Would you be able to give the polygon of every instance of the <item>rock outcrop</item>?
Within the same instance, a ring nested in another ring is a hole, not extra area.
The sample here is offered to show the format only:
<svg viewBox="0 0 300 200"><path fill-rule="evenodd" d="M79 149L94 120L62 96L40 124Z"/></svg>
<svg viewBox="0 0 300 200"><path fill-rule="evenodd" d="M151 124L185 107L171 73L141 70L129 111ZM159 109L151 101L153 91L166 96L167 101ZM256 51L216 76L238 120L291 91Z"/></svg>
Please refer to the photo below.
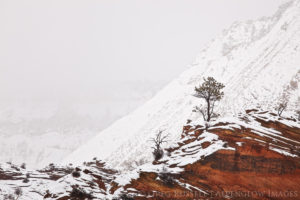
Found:
<svg viewBox="0 0 300 200"><path fill-rule="evenodd" d="M150 199L155 200L164 199L168 200L207 199L299 199L300 195L300 136L300 122L293 117L287 118L279 117L273 113L260 111L252 109L234 118L223 118L202 126L196 122L191 121L183 127L181 139L177 143L166 149L164 158L152 163L146 163L128 172L124 173L107 168L104 163L95 159L91 162L85 163L79 166L58 167L53 164L44 169L36 171L29 171L9 163L1 166L0 171L0 196L12 194L17 187L23 188L23 195L20 199L37 199L61 200L81 198L104 199Z"/></svg>

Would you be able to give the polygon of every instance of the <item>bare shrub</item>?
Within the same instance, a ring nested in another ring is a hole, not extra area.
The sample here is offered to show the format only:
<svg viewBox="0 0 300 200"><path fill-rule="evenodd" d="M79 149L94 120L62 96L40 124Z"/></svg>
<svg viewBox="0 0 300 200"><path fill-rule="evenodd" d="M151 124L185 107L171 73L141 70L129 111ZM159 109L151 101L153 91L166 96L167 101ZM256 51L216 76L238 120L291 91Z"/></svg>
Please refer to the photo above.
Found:
<svg viewBox="0 0 300 200"><path fill-rule="evenodd" d="M167 142L167 139L168 135L163 136L162 133L164 132L160 130L158 134L157 133L156 137L151 139L151 140L154 144L155 146L151 148L155 149L153 150L153 154L154 158L156 161L162 158L164 154L164 152L161 146L163 143Z"/></svg>
<svg viewBox="0 0 300 200"><path fill-rule="evenodd" d="M281 116L283 112L287 107L287 103L285 100L284 102L280 102L277 106L276 108L278 116L281 117Z"/></svg>
<svg viewBox="0 0 300 200"><path fill-rule="evenodd" d="M21 188L19 187L18 186L15 190L15 192L14 192L16 196L16 200L18 200L21 195L22 197L23 192Z"/></svg>
<svg viewBox="0 0 300 200"><path fill-rule="evenodd" d="M154 158L156 161L161 159L164 155L164 151L161 149L154 149L153 154Z"/></svg>
<svg viewBox="0 0 300 200"><path fill-rule="evenodd" d="M82 189L78 187L80 186L76 185L74 186L72 186L72 190L70 194L70 197L72 197L72 199L77 200L92 199L93 199L93 195L89 193L88 193Z"/></svg>
<svg viewBox="0 0 300 200"><path fill-rule="evenodd" d="M277 105L275 106L275 110L276 110L279 117L281 117L282 114L285 109L286 111L286 109L288 105L289 97L289 93L285 92L284 92L279 99Z"/></svg>

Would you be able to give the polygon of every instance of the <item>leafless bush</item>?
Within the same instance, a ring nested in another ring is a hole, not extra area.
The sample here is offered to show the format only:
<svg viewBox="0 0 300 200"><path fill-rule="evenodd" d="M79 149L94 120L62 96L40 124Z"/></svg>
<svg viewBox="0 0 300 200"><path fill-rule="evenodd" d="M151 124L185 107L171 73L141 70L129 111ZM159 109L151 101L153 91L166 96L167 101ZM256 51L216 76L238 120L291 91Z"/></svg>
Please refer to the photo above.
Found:
<svg viewBox="0 0 300 200"><path fill-rule="evenodd" d="M163 136L162 133L164 132L160 130L158 134L157 133L156 137L151 139L151 140L154 144L155 146L151 148L155 149L153 150L153 154L154 158L156 161L162 158L164 154L164 152L161 146L163 143L167 142L167 139L168 135Z"/></svg>
<svg viewBox="0 0 300 200"><path fill-rule="evenodd" d="M14 192L16 196L16 200L18 200L21 195L22 197L23 192L21 188L19 187L18 186L15 190L15 192Z"/></svg>
<svg viewBox="0 0 300 200"><path fill-rule="evenodd" d="M285 100L284 102L280 102L277 106L276 109L279 117L281 117L281 116L283 112L287 107L287 103Z"/></svg>
<svg viewBox="0 0 300 200"><path fill-rule="evenodd" d="M154 158L156 161L161 159L164 155L164 151L161 149L154 149L153 154Z"/></svg>
<svg viewBox="0 0 300 200"><path fill-rule="evenodd" d="M285 109L286 111L286 109L288 105L289 99L289 95L291 95L287 92L286 92L282 93L282 94L278 102L276 107L275 108L279 117L281 117L282 114Z"/></svg>

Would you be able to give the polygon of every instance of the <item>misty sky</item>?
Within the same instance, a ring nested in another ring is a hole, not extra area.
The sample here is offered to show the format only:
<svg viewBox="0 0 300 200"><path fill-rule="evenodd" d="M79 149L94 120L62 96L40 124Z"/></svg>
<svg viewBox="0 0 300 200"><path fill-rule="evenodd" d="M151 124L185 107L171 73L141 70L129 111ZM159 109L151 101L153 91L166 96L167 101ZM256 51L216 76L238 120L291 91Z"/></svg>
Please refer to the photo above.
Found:
<svg viewBox="0 0 300 200"><path fill-rule="evenodd" d="M202 47L236 20L254 19L266 15L272 15L284 0L150 0L34 0L0 0L0 99L25 95L30 97L49 94L62 95L69 93L75 94L81 91L93 91L97 88L106 87L111 83L126 81L145 80L154 81L169 81L186 69L200 51Z"/></svg>

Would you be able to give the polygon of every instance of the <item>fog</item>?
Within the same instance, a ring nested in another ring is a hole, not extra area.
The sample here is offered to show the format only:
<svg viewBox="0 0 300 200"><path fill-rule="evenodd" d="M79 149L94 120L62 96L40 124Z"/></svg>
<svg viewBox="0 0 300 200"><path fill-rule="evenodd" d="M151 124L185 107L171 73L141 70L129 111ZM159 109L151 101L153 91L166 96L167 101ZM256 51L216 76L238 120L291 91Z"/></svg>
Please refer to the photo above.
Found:
<svg viewBox="0 0 300 200"><path fill-rule="evenodd" d="M273 14L282 0L133 0L18 0L0 0L0 162L11 161L15 163L25 162L31 167L41 167L52 162L59 162L81 145L115 121L129 113L147 101L168 82L185 70L206 44L234 22Z"/></svg>
<svg viewBox="0 0 300 200"><path fill-rule="evenodd" d="M155 84L161 86L175 77L186 69L200 51L204 44L206 44L234 21L257 18L266 15L271 15L284 0L190 0L186 1L180 0L91 0L87 1L69 0L25 0L0 0L0 101L4 102L21 101L25 99L30 102L36 100L70 99L76 101L85 97L89 99L110 98L107 90L118 90L118 86L129 82L133 85L138 84Z"/></svg>

